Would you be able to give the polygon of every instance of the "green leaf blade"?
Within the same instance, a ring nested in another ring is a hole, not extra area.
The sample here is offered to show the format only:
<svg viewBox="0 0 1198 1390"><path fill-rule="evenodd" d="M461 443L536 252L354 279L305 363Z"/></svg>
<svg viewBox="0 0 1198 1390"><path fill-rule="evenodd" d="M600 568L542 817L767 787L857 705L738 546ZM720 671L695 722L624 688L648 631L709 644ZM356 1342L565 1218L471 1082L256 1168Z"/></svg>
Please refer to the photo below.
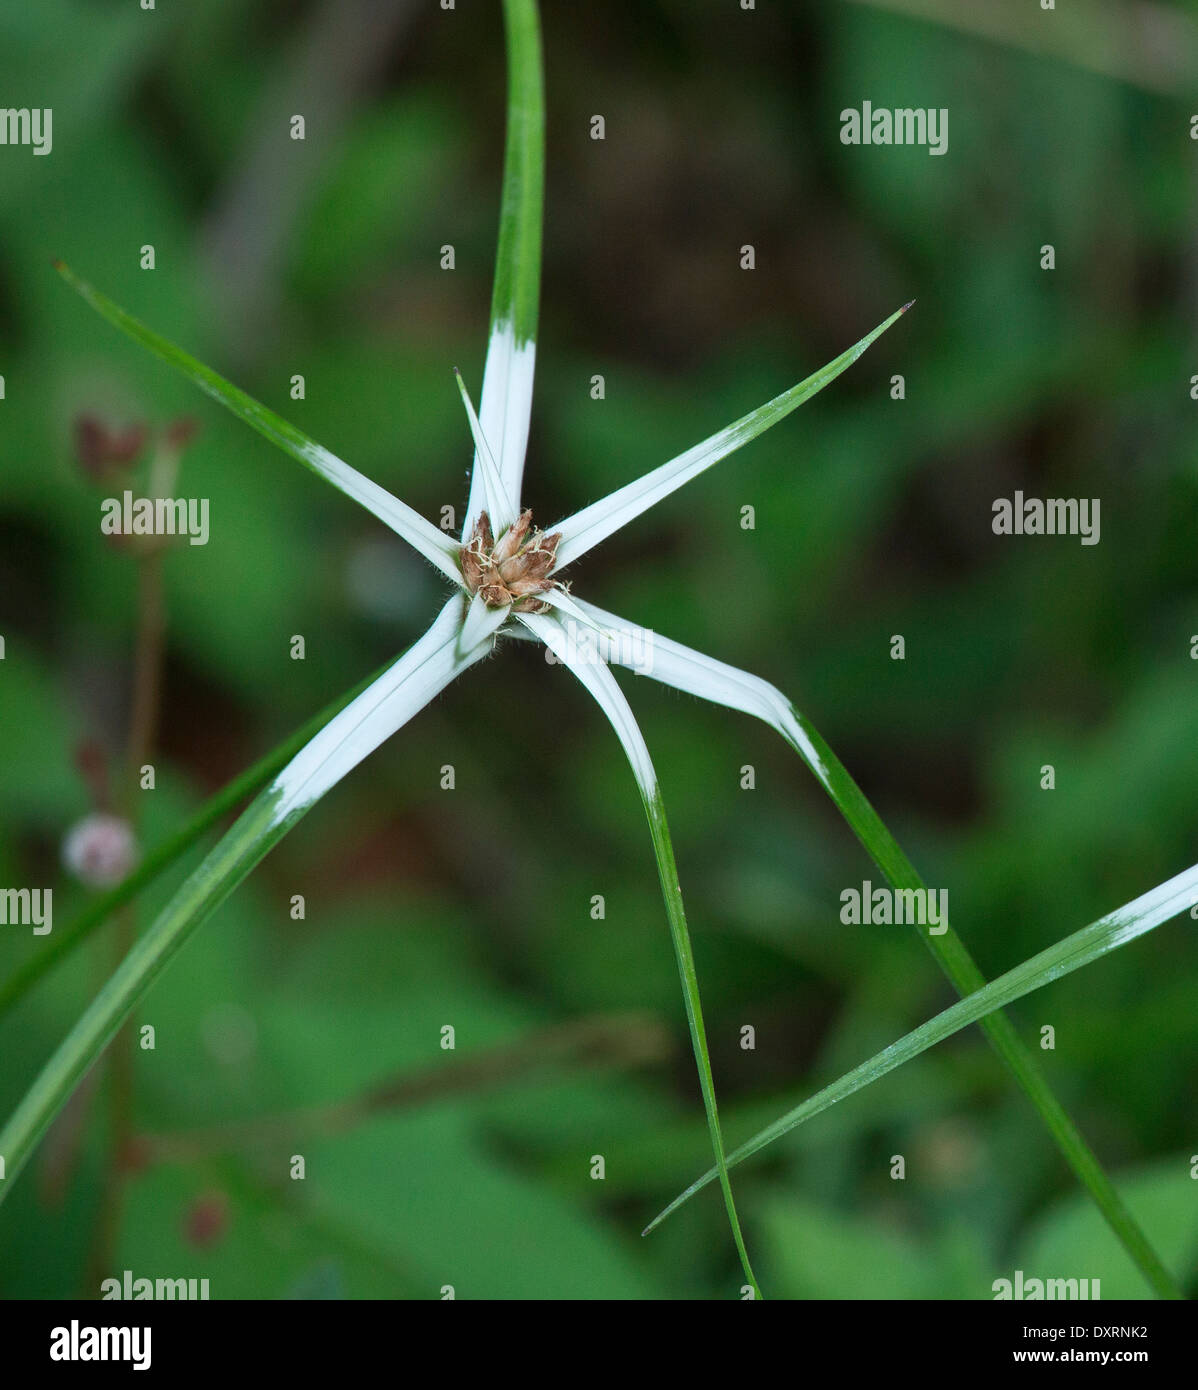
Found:
<svg viewBox="0 0 1198 1390"><path fill-rule="evenodd" d="M907 311L909 304L896 311L846 351L792 387L666 463L549 528L562 535L557 550L557 570L567 566L654 505L785 418L842 374Z"/></svg>
<svg viewBox="0 0 1198 1390"><path fill-rule="evenodd" d="M755 1299L762 1296L751 1266L729 1178L696 968L665 808L652 761L635 717L606 663L572 652L562 620L556 616L521 614L520 622L552 651L562 665L567 666L596 701L609 720L621 744L634 775L649 824L657 868L682 987L685 1009L716 1166L713 1171L720 1181L731 1232L747 1281Z"/></svg>
<svg viewBox="0 0 1198 1390"><path fill-rule="evenodd" d="M244 423L379 518L455 584L462 585L455 543L443 532L402 501L306 436L303 432L115 304L67 266L58 261L56 270L101 316L168 365L177 370Z"/></svg>
<svg viewBox="0 0 1198 1390"><path fill-rule="evenodd" d="M492 327L510 322L517 347L536 339L539 304L545 165L545 114L540 27L536 0L504 0L504 18L508 57L507 130L498 246L491 312Z"/></svg>
<svg viewBox="0 0 1198 1390"><path fill-rule="evenodd" d="M130 1013L198 928L278 842L320 798L467 668L490 653L493 637L464 653L460 651L461 599L452 597L424 636L314 736L255 799L179 889L107 981L30 1087L0 1134L0 1156L5 1162L6 1179L0 1186L1 1203L44 1132Z"/></svg>
<svg viewBox="0 0 1198 1390"><path fill-rule="evenodd" d="M1187 910L1198 887L1198 865L1194 865L1166 882L1040 952L932 1018L794 1108L727 1155L729 1168L743 1161L823 1111L874 1082L945 1039L1011 1003L1099 959ZM646 1233L719 1175L712 1168L650 1222Z"/></svg>
<svg viewBox="0 0 1198 1390"><path fill-rule="evenodd" d="M543 64L538 10L535 0L504 0L508 79L504 167L489 338L479 409L482 433L495 452L498 469L512 515L519 513L532 406L540 284L545 167L545 114ZM476 448L464 534L468 536L485 504L483 460Z"/></svg>

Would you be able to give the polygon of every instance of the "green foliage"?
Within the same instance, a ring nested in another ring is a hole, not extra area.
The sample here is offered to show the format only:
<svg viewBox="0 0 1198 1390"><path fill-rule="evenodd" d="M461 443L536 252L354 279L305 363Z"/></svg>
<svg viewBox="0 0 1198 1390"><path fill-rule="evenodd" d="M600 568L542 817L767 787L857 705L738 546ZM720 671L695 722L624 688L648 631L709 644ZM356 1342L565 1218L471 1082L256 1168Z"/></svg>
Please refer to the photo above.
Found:
<svg viewBox="0 0 1198 1390"><path fill-rule="evenodd" d="M851 768L928 882L949 887L953 922L989 977L1193 860L1195 469L1184 305L1190 254L1188 107L1168 97L870 6L777 7L745 24L718 8L646 26L642 6L614 6L596 36L582 7L561 7L548 34L550 156L541 344L527 501L545 521L632 479L838 351L889 306L920 296L903 341L890 334L830 392L578 566L579 593L765 677L795 697ZM180 487L213 500L213 543L166 558L170 636L159 791L146 799L144 842L152 847L338 691L409 643L440 584L431 570L159 365L85 314L47 265L57 255L434 520L444 504L463 510L469 453L450 368L479 377L494 246L501 90L498 12L444 26L432 11L396 42L386 75L349 92L347 120L321 155L244 312L220 312L232 269L206 250L259 126L260 92L297 71L296 22L268 4L195 6L145 22L129 7L60 0L8 9L0 25L5 54L57 116L52 158L5 150L0 295L6 398L0 405L1 867L6 881L53 882L62 924L90 900L57 870L57 842L88 802L71 757L84 733L118 744L135 611L132 566L98 537L98 498L68 446L81 407L161 423L187 411L202 415ZM607 728L536 652L519 649L480 669L333 795L216 914L135 1018L159 1026L158 1050L136 1055L137 1131L155 1135L332 1102L394 1070L436 1061L436 1027L469 1015L461 1056L597 1010L645 1009L673 1034L669 1059L564 1075L387 1116L311 1147L306 1183L288 1181L282 1154L240 1151L151 1167L133 1179L116 1261L138 1272L212 1274L214 1296L468 1296L495 1290L494 1248L509 1238L503 1293L714 1297L740 1284L718 1201L701 1199L644 1242L627 1236L711 1161L641 821ZM953 1001L934 964L909 935L839 924L836 893L872 870L820 791L767 729L638 681L635 701L670 807L726 1132L743 1136ZM737 1171L736 1197L769 1294L991 1297L990 1281L1015 1270L1102 1276L1104 1298L1146 1291L980 1038L966 1032ZM1193 939L1186 918L1011 1010L1026 1047L1052 1022L1058 1047L1036 1055L1170 1269L1192 1270ZM53 1188L55 1132L0 1210L4 1297L80 1293L104 1160L104 1090L91 1096L69 1182ZM110 969L108 927L0 1022L0 1113L11 1109ZM953 108L950 155L877 158L838 145L834 112L861 95ZM1104 541L1091 552L994 540L988 504L1020 485L1047 495L1103 495ZM951 1183L936 1166L895 1193L885 1164L951 1121L970 1137L972 1176ZM224 1229L203 1249L187 1234L194 1202L216 1193L226 1202ZM388 1204L413 1174L429 1190L428 1215L401 1226ZM43 943L0 928L0 983ZM553 711L545 740L487 738L497 708L514 732ZM604 144L585 137L598 82L611 118ZM253 1044L233 1062L220 1032L249 1017ZM363 604L361 574L385 575L389 609ZM734 264L748 224L760 256L752 277ZM1055 276L1035 265L1044 240L1059 248ZM458 244L458 271L437 269L441 242ZM159 247L157 271L136 268L142 242ZM441 1269L434 1206L456 1266ZM286 657L294 631L308 636L307 661ZM1057 790L1038 790L1041 763L1057 764ZM906 661L885 656L893 632L908 636ZM288 400L291 373L307 374L307 399ZM457 791L438 790L443 762L455 762ZM745 1021L759 1029L755 1053L737 1047ZM736 787L744 762L759 771L754 793ZM145 923L175 879L145 897Z"/></svg>

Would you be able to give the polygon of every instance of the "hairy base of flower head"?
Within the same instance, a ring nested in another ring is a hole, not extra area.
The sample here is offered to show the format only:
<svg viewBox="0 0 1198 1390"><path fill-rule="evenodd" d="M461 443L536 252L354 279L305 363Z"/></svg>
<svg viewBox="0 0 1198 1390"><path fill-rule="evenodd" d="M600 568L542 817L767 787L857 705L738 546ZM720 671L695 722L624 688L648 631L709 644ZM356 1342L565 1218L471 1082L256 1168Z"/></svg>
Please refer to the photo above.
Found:
<svg viewBox="0 0 1198 1390"><path fill-rule="evenodd" d="M558 587L557 582L549 577L555 563L560 534L547 535L532 527L532 512L526 510L498 541L494 540L487 511L481 512L469 541L461 548L460 559L462 573L471 594L478 593L489 607L512 607L514 612L537 613L548 611L550 606L535 596Z"/></svg>

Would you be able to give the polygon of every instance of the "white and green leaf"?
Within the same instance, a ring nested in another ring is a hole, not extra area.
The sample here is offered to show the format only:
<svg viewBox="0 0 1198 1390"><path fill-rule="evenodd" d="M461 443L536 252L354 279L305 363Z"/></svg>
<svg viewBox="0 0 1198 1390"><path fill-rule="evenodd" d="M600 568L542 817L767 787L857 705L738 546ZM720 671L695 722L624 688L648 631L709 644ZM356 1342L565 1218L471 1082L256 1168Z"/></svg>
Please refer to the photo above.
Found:
<svg viewBox="0 0 1198 1390"><path fill-rule="evenodd" d="M498 471L514 516L519 510L533 394L540 279L545 157L544 90L539 19L535 0L503 0L508 60L506 139L497 254L488 345L479 411L482 433L495 449ZM484 505L484 483L477 449L463 536L468 536Z"/></svg>
<svg viewBox="0 0 1198 1390"><path fill-rule="evenodd" d="M606 664L587 655L578 656L558 616L523 614L519 621L548 647L562 664L568 666L608 717L632 768L647 816L683 992L684 1002L713 1149L731 1229L746 1278L756 1297L762 1296L750 1264L726 1167L723 1142L696 969L664 804L649 753L635 717Z"/></svg>
<svg viewBox="0 0 1198 1390"><path fill-rule="evenodd" d="M324 795L368 755L436 697L457 675L491 652L493 635L466 652L459 651L463 601L455 594L423 637L366 689L328 722L261 792L176 893L100 991L40 1073L0 1133L0 1158L4 1159L6 1181L0 1185L1 1202L42 1135L129 1014L200 925L295 824Z"/></svg>
<svg viewBox="0 0 1198 1390"><path fill-rule="evenodd" d="M876 1081L938 1043L1009 1004L1105 956L1190 908L1198 883L1198 864L1051 946L955 1004L798 1105L728 1155L728 1167L738 1164L828 1108ZM652 1221L645 1231L650 1231L721 1173L714 1168L695 1181Z"/></svg>
<svg viewBox="0 0 1198 1390"><path fill-rule="evenodd" d="M557 548L557 569L563 568L679 488L786 417L838 377L863 354L872 343L904 314L909 305L901 308L845 352L801 382L680 455L550 528L563 536Z"/></svg>
<svg viewBox="0 0 1198 1390"><path fill-rule="evenodd" d="M308 437L304 433L122 309L60 262L58 272L109 322L191 380L199 388L256 431L372 513L399 535L455 584L463 584L457 561L457 543L402 501Z"/></svg>

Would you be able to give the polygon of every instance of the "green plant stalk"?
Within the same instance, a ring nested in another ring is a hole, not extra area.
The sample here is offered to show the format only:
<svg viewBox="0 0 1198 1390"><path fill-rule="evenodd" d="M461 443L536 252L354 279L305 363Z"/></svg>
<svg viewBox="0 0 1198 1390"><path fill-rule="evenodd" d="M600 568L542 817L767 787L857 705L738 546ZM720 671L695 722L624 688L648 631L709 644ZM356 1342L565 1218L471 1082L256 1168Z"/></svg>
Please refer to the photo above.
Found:
<svg viewBox="0 0 1198 1390"><path fill-rule="evenodd" d="M715 1094L709 1051L703 1018L697 975L673 849L661 793L655 789L653 794L641 796L651 832L656 860L684 997L686 1011L712 1145L730 1226L745 1275L757 1300L762 1295L749 1260L732 1192Z"/></svg>
<svg viewBox="0 0 1198 1390"><path fill-rule="evenodd" d="M141 832L140 769L151 761L158 731L167 631L167 611L164 581L164 549L156 545L138 555L137 635L135 644L133 697L124 771L117 804L135 837ZM86 1292L98 1287L112 1261L121 1225L126 1189L125 1170L134 1127L136 1076L133 1032L128 1026L116 1039L107 1060L110 1127L106 1165L84 1286ZM150 494L154 497L171 496L177 481L180 450L176 444L160 440L150 467ZM118 911L112 943L114 969L133 946L137 933L137 913L133 902Z"/></svg>
<svg viewBox="0 0 1198 1390"><path fill-rule="evenodd" d="M1106 1174L1099 1161L1056 1096L1035 1059L1005 1014L996 1012L980 1020L981 1028L1034 1106L1065 1159L1151 1287L1162 1298L1181 1298L1180 1290ZM816 729L792 706L794 716L823 762L830 796L873 860L894 889L925 889L922 879L864 794ZM985 987L988 982L968 950L946 919L942 936L918 933L955 989L963 998ZM803 747L783 731L783 736L805 762L809 760Z"/></svg>
<svg viewBox="0 0 1198 1390"><path fill-rule="evenodd" d="M329 720L367 688L392 663L394 657L358 685L328 705L283 742L212 796L180 829L154 849L126 879L92 901L68 926L54 933L51 943L21 966L0 985L0 1019L16 1005L34 985L102 925L115 910L131 900L177 862L218 821L248 797L261 790Z"/></svg>
<svg viewBox="0 0 1198 1390"><path fill-rule="evenodd" d="M498 242L491 314L492 327L510 322L517 345L535 339L539 304L545 155L545 120L541 45L537 7L533 0L504 0L505 37L508 56L507 122Z"/></svg>
<svg viewBox="0 0 1198 1390"><path fill-rule="evenodd" d="M632 1013L615 1016L601 1015L543 1027L512 1042L465 1054L452 1068L435 1065L414 1070L406 1069L344 1100L190 1130L139 1134L138 1152L143 1162L191 1163L217 1155L265 1145L293 1146L298 1137L327 1136L343 1133L381 1113L410 1110L452 1098L484 1095L525 1084L530 1078L612 1068L633 1068L662 1061L674 1052L673 1037L665 1025L649 1014Z"/></svg>

